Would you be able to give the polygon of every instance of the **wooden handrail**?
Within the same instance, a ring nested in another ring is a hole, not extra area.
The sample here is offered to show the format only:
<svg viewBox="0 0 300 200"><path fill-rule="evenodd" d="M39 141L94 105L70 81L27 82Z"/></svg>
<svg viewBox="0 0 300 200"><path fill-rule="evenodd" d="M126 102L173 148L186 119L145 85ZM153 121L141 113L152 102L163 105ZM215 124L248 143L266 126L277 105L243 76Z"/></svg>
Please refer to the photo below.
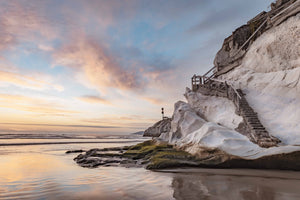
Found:
<svg viewBox="0 0 300 200"><path fill-rule="evenodd" d="M242 98L239 93L231 83L228 83L228 81L224 81L219 79L207 77L204 78L208 78L205 80L211 80L217 82L223 83L231 87L236 94L239 98L239 99L243 99Z"/></svg>
<svg viewBox="0 0 300 200"><path fill-rule="evenodd" d="M204 76L205 76L210 73L210 72L216 68L216 66L213 66L210 70L203 75Z"/></svg>
<svg viewBox="0 0 300 200"><path fill-rule="evenodd" d="M278 16L293 6L294 6L295 3L299 3L300 1L298 0L297 0L290 5L282 10L281 11L271 18L272 19Z"/></svg>

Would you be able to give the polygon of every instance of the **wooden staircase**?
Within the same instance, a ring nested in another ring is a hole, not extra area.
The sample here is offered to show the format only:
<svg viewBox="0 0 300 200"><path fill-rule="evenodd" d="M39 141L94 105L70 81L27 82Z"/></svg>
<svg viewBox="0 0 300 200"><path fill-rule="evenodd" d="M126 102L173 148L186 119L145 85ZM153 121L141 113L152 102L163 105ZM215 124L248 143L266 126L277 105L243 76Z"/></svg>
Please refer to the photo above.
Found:
<svg viewBox="0 0 300 200"><path fill-rule="evenodd" d="M204 95L223 97L230 99L235 104L236 108L236 113L243 117L243 121L236 130L242 134L247 136L252 142L257 144L262 147L268 148L276 145L282 141L270 135L266 129L262 124L259 119L257 114L249 104L246 99L244 94L241 89L236 89L230 84L225 81L219 80L214 77L214 73L208 77L206 76L198 76L194 75L192 78L192 90L195 92L199 92ZM204 74L207 75L208 73Z"/></svg>

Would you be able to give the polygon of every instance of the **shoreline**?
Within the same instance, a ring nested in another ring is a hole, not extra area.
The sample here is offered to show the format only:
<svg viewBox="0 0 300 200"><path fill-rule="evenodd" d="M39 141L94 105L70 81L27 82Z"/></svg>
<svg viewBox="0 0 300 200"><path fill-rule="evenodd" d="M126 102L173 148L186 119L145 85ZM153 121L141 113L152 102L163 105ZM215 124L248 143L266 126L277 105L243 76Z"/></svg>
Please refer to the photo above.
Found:
<svg viewBox="0 0 300 200"><path fill-rule="evenodd" d="M85 144L92 143L90 144L95 143L120 143L137 142L142 142L139 140L131 140L129 141L87 141L79 142L81 141L73 142L48 142L32 143L3 143L1 144L0 142L0 146L17 146L34 145L47 145L64 144Z"/></svg>

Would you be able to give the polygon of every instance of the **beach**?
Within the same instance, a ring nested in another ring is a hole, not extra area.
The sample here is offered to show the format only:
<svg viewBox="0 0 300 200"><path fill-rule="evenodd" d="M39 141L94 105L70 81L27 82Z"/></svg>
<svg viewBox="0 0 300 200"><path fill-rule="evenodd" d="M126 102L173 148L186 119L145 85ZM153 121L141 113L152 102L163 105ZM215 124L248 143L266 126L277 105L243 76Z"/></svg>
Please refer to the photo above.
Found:
<svg viewBox="0 0 300 200"><path fill-rule="evenodd" d="M134 167L130 168L111 166L112 167L84 168L79 166L72 159L80 153L68 154L64 153L68 150L117 147L135 144L146 139L139 136L133 137L112 137L92 140L99 143L75 143L78 142L90 142L91 139L81 139L76 138L72 139L30 139L31 143L37 143L34 145L23 145L29 139L1 139L0 144L0 199L150 199L216 199L300 199L300 194L297 183L300 181L300 172L286 171L260 170L236 169L202 169L198 168L152 171L141 168Z"/></svg>

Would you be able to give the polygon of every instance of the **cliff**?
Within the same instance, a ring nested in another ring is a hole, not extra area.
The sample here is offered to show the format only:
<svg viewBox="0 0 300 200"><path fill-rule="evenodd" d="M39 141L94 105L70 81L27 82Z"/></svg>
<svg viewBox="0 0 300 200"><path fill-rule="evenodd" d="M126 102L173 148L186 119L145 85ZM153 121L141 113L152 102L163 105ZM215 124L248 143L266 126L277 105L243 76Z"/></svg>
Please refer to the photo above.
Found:
<svg viewBox="0 0 300 200"><path fill-rule="evenodd" d="M243 59L243 58L253 42L258 38L265 32L270 29L280 24L287 19L292 16L297 14L300 10L300 1L290 0L277 0L276 2L271 4L271 10L267 12L263 11L256 16L245 24L235 30L230 36L225 39L221 49L217 53L214 61L214 65L217 69L219 75L223 74L227 72L240 65Z"/></svg>
<svg viewBox="0 0 300 200"><path fill-rule="evenodd" d="M170 131L161 133L157 141L164 141L201 158L210 148L214 152L223 152L227 155L222 162L232 156L246 160L255 160L269 156L284 154L300 151L300 92L300 26L300 1L285 0L273 2L271 11L261 13L244 25L239 28L230 36L226 38L221 49L217 54L215 60L216 69L214 73L215 79L223 82L227 89L223 90L222 85L218 88L212 79L199 80L203 87L193 87L193 91L187 88L185 95L187 102L180 101L175 103L173 116L170 125ZM228 92L231 87L244 102L236 102ZM246 115L239 106L246 106ZM216 91L212 91L211 87L217 87ZM248 130L254 128L253 132Z"/></svg>

